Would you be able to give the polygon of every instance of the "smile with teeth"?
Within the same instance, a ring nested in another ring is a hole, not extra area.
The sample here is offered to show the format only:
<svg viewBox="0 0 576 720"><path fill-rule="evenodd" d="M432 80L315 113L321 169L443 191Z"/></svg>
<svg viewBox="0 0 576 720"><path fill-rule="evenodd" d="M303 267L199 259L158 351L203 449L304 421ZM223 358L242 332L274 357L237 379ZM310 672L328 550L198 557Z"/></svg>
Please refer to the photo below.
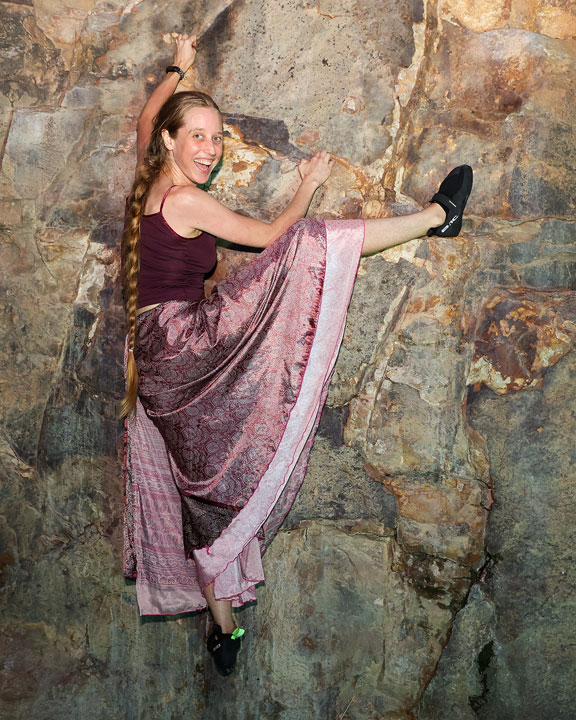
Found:
<svg viewBox="0 0 576 720"><path fill-rule="evenodd" d="M195 160L194 161L195 165L203 172L208 172L211 168L212 164L212 160L201 159L197 159Z"/></svg>

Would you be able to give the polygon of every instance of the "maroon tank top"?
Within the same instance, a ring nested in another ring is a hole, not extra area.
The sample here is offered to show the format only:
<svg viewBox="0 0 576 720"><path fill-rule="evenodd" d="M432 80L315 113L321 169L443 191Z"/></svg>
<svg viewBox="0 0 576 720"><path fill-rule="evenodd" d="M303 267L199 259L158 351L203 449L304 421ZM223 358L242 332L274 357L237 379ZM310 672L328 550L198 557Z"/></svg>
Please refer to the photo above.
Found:
<svg viewBox="0 0 576 720"><path fill-rule="evenodd" d="M187 238L180 235L171 228L163 217L162 211L165 200L171 189L176 186L171 186L163 196L159 211L149 215L142 215L140 223L140 268L138 282L138 307L174 300L184 300L195 301L204 299L204 278L216 268L216 237L204 232L193 238Z"/></svg>

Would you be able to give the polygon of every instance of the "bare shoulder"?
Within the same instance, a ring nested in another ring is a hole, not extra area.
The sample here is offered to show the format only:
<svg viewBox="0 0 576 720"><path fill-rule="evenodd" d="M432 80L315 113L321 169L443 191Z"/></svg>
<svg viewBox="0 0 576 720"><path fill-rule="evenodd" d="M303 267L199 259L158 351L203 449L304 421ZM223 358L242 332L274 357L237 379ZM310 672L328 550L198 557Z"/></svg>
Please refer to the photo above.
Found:
<svg viewBox="0 0 576 720"><path fill-rule="evenodd" d="M221 205L206 192L193 185L185 185L172 188L164 204L163 214L168 223L181 235L193 237L197 230L207 230L203 225L203 219L214 205Z"/></svg>
<svg viewBox="0 0 576 720"><path fill-rule="evenodd" d="M169 196L171 203L190 209L199 204L202 204L206 199L211 197L206 192L193 185L180 185L182 186L177 186L172 189Z"/></svg>
<svg viewBox="0 0 576 720"><path fill-rule="evenodd" d="M190 186L179 186L172 189L164 206L164 216L167 221L176 232L187 237L192 237L195 230L201 230L226 240L255 247L265 247L275 238L271 233L269 225L254 219L236 214L206 192L191 184Z"/></svg>
<svg viewBox="0 0 576 720"><path fill-rule="evenodd" d="M226 210L224 206L209 193L201 189L194 185L176 186L171 191L167 199L170 200L170 205L178 211L188 214L190 213L212 211Z"/></svg>
<svg viewBox="0 0 576 720"><path fill-rule="evenodd" d="M207 192L194 185L188 185L174 187L171 191L166 200L165 207L175 214L187 217L191 221L198 215L202 215L209 211L213 211L223 207L219 201L218 201Z"/></svg>
<svg viewBox="0 0 576 720"><path fill-rule="evenodd" d="M183 198L181 199L192 197L192 198L203 193L197 186L193 184L187 185L174 185L170 193L172 198Z"/></svg>

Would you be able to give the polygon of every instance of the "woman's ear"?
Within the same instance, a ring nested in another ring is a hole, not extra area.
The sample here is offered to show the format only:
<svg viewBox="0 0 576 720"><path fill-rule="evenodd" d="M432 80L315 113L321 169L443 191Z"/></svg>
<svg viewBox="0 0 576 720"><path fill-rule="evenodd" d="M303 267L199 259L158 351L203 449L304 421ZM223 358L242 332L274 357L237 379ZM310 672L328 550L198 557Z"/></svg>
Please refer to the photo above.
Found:
<svg viewBox="0 0 576 720"><path fill-rule="evenodd" d="M173 140L169 133L167 129L163 129L162 132L162 138L165 146L167 150L173 150L174 144Z"/></svg>

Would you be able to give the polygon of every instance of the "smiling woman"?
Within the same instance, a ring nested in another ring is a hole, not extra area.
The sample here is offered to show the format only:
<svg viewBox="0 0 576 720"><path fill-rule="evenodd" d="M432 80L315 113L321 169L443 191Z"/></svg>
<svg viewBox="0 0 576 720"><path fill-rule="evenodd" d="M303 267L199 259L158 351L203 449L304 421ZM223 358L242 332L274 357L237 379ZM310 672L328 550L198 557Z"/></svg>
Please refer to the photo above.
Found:
<svg viewBox="0 0 576 720"><path fill-rule="evenodd" d="M300 185L284 211L271 224L235 214L202 189L222 156L222 120L216 103L203 92L174 93L181 65L187 70L194 57L194 38L179 36L172 74L151 96L138 124L139 163L124 234L124 293L129 326L127 349L127 390L121 413L127 416L125 573L136 580L141 614L176 614L209 606L215 623L207 645L221 674L232 673L243 631L236 627L231 609L255 600L255 586L264 580L261 556L279 528L300 487L344 329L346 314L360 257L424 235L455 236L460 230L463 210L472 185L472 170L464 165L450 173L426 209L408 216L369 221L331 221L303 220L315 190L329 178L334 161L324 150L299 163ZM216 285L209 298L204 298L204 276L214 267L216 237L265 250L252 263Z"/></svg>
<svg viewBox="0 0 576 720"><path fill-rule="evenodd" d="M204 184L209 178L211 173L222 156L223 133L222 128L222 119L217 108L211 107L193 107L185 113L183 125L173 138L167 129L162 129L162 137L166 147L171 154L167 159L167 169L175 183L179 185L196 184Z"/></svg>

